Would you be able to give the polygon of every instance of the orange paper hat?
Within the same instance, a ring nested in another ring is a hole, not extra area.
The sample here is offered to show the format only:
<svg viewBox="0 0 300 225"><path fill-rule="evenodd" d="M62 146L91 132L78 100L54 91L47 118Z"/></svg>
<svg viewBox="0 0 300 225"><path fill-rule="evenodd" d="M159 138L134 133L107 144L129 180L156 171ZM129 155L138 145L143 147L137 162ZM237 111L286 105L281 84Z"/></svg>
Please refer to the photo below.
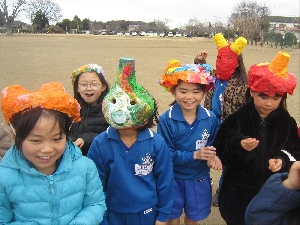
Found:
<svg viewBox="0 0 300 225"><path fill-rule="evenodd" d="M10 123L14 115L22 111L34 108L40 107L46 109L51 109L59 111L68 115L72 119L76 122L80 122L80 106L76 99L67 94L64 88L61 83L55 82L51 82L49 83L43 84L39 90L35 92L31 92L25 89L19 85L10 86L5 88L2 92L2 111L5 119L8 124Z"/></svg>
<svg viewBox="0 0 300 225"><path fill-rule="evenodd" d="M295 88L297 84L297 81L294 74L286 72L290 56L287 52L279 51L271 63L262 63L256 64L251 66L248 72L248 85L250 89L256 92L260 92L265 94L269 96L273 96L276 94L282 95L285 93L292 95Z"/></svg>

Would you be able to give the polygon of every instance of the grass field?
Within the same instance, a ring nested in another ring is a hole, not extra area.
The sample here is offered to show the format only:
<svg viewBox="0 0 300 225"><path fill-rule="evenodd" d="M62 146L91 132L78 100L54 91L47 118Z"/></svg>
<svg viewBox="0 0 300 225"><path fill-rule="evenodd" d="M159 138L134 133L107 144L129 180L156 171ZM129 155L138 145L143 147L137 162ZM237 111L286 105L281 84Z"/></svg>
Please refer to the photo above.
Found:
<svg viewBox="0 0 300 225"><path fill-rule="evenodd" d="M0 34L0 66L2 79L0 85L1 90L7 86L11 85L20 84L26 88L33 91L38 89L43 83L54 81L61 82L65 87L68 93L72 95L72 86L69 77L73 70L87 63L97 63L103 67L107 79L112 86L115 83L118 66L119 58L125 56L134 58L136 61L136 71L137 83L143 86L154 96L158 103L160 113L166 110L173 99L170 93L163 92L163 88L158 85L158 81L166 65L170 59L177 59L183 64L192 63L195 56L200 50L206 50L209 54L207 60L215 69L215 61L217 52L213 39L191 38L130 37L118 36L84 35L44 35L16 35L9 37ZM244 61L247 71L252 64L263 62L270 62L281 49L277 49L266 46L264 47L247 45L243 51ZM291 115L296 119L298 126L300 126L300 94L299 83L293 95L288 97L288 109ZM292 56L289 63L288 72L294 73L299 81L300 75L300 53L299 49L284 48L283 50L288 52ZM212 207L212 213L207 219L199 224L207 224L212 225L225 224L219 214L218 207ZM213 194L218 184L220 172L212 171L212 175L214 183L213 188ZM4 121L1 113L0 121Z"/></svg>

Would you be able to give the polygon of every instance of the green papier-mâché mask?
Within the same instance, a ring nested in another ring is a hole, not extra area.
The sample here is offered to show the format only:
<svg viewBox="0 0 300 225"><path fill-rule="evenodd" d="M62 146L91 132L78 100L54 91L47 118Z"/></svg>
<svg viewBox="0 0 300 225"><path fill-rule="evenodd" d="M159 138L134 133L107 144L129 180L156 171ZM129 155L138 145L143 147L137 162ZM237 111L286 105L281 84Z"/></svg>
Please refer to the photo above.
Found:
<svg viewBox="0 0 300 225"><path fill-rule="evenodd" d="M143 126L152 115L154 112L154 100L147 90L146 90L141 86L136 83L135 68L135 60L131 58L122 57L119 61L119 67L117 75L117 80L104 99L102 107L105 118L109 125L117 129L137 128Z"/></svg>

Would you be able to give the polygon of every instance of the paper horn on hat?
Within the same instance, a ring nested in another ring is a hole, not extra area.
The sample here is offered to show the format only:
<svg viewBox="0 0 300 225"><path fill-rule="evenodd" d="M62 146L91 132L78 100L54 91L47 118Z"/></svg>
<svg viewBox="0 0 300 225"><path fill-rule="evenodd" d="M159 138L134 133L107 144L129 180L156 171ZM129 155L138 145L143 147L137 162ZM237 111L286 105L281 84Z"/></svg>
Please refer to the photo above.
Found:
<svg viewBox="0 0 300 225"><path fill-rule="evenodd" d="M243 52L242 51L246 45L247 44L247 40L243 37L239 37L239 38L235 40L236 41L231 44L230 43L230 49L236 53L238 55L239 55ZM229 45L229 44L225 38L224 38L223 34L219 33L218 32L213 38L219 50L224 47L228 45Z"/></svg>
<svg viewBox="0 0 300 225"><path fill-rule="evenodd" d="M262 63L256 64L251 66L248 73L248 85L250 89L254 91L263 93L269 96L273 96L276 94L282 95L285 93L292 95L295 88L297 84L297 81L293 73L287 73L287 68L290 56L287 52L279 51L271 63Z"/></svg>

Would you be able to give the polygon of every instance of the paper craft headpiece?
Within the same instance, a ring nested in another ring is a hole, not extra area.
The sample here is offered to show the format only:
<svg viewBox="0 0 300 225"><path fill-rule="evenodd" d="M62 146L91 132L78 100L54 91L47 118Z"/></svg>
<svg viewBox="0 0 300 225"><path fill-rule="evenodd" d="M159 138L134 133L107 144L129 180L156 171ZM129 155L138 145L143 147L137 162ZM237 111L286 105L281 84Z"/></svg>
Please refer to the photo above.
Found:
<svg viewBox="0 0 300 225"><path fill-rule="evenodd" d="M46 109L52 109L67 114L70 118L76 122L80 122L80 106L78 102L74 98L67 94L64 88L61 83L55 82L51 82L49 83L43 84L39 90L35 92L31 92L25 89L21 85L17 85L6 87L2 92L2 110L5 120L9 124L13 118L14 115L22 111L27 110L34 108L40 107Z"/></svg>
<svg viewBox="0 0 300 225"><path fill-rule="evenodd" d="M215 81L215 78L210 74L211 66L208 64L187 64L183 66L182 67L178 60L173 59L172 58L167 65L159 83L162 86L168 91L170 92L172 87L176 85L177 85L179 80L186 82L188 82L198 84L205 84L206 86L206 91L210 90L214 85Z"/></svg>
<svg viewBox="0 0 300 225"><path fill-rule="evenodd" d="M91 63L93 64L90 64L84 65L73 71L70 77L72 84L74 84L76 78L83 73L88 72L95 72L102 75L104 77L105 77L103 69L99 65L95 64Z"/></svg>
<svg viewBox="0 0 300 225"><path fill-rule="evenodd" d="M213 38L217 46L218 52L218 54L216 62L216 77L222 80L226 80L230 79L236 69L238 65L238 57L242 52L247 43L247 41L244 37L240 37L236 39L234 43L228 43L227 41L221 33L217 33Z"/></svg>
<svg viewBox="0 0 300 225"><path fill-rule="evenodd" d="M263 93L269 96L273 96L276 94L282 95L285 93L292 95L295 88L297 84L297 81L293 73L287 73L287 68L290 57L288 53L281 51L277 53L277 54L271 63L263 63L255 64L251 66L248 72L248 85L250 89L256 92Z"/></svg>
<svg viewBox="0 0 300 225"><path fill-rule="evenodd" d="M105 97L103 101L103 111L105 118L109 125L117 129L137 128L143 126L153 114L155 109L155 105L153 97L141 86L136 83L135 66L135 60L131 58L122 57L119 61L119 67L117 75L117 80L114 85L109 91Z"/></svg>

